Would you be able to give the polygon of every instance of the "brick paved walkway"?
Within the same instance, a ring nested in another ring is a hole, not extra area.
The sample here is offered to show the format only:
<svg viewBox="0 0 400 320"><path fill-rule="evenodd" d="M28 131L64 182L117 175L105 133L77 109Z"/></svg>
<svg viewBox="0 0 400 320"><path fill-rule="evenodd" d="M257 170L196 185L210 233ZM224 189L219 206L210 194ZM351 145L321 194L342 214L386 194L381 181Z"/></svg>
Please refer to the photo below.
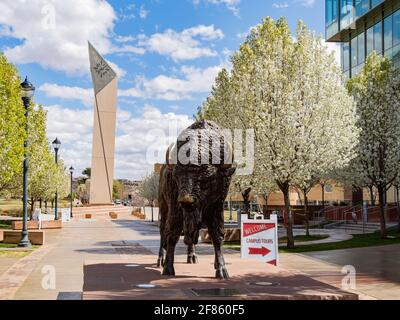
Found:
<svg viewBox="0 0 400 320"><path fill-rule="evenodd" d="M139 221L128 216L116 221L102 219L84 220L77 220L65 225L62 230L46 230L46 236L47 244L43 248L16 262L13 267L0 276L0 293L4 299L80 299L83 285L83 269L84 261L119 261L123 263L130 263L135 255L156 260L159 242L158 228L149 222ZM391 280L383 276L395 272L394 266L388 267L394 258L398 262L399 247L389 246L379 248L371 248L358 254L359 263L368 264L369 259L376 260L374 266L380 270L380 274L374 273L370 270L359 270L357 281L357 291L378 298L395 298L400 299L399 283L395 278ZM341 272L342 266L354 261L350 259L346 260L346 254L341 253L341 260L335 260L335 255L324 256L325 252L312 254L281 254L280 261L283 268L305 273L315 279L340 287L343 276ZM42 288L42 279L47 275L42 272L54 267L56 278L56 289L47 290ZM213 255L212 246L206 245L200 245L197 250L200 255ZM185 249L181 241L177 248L177 259L184 259ZM239 257L239 253L225 248L225 254L234 258ZM386 254L376 254L384 250ZM352 257L351 251L347 256Z"/></svg>

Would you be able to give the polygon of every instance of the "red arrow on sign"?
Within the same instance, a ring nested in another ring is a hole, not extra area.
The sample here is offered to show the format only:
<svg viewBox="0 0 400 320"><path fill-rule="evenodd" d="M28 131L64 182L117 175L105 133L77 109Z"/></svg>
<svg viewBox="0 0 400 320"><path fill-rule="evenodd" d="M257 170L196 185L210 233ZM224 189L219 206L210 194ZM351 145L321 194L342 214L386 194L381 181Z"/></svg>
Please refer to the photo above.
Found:
<svg viewBox="0 0 400 320"><path fill-rule="evenodd" d="M269 253L271 252L271 251L264 247L260 248L249 248L249 254L252 255L260 255L265 256Z"/></svg>

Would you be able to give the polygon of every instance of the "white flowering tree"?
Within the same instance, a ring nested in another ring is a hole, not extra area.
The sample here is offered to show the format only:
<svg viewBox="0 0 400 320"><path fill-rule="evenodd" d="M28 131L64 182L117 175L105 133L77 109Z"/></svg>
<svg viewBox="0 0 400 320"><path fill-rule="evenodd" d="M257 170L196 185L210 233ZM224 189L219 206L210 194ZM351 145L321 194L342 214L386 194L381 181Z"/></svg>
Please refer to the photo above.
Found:
<svg viewBox="0 0 400 320"><path fill-rule="evenodd" d="M299 182L296 186L297 190L299 190L301 194L300 199L303 198L304 216L305 218L306 236L310 236L309 227L309 222L308 201L308 194L314 186L315 186L319 183L319 179L316 175L315 177L312 177L308 180L304 180Z"/></svg>
<svg viewBox="0 0 400 320"><path fill-rule="evenodd" d="M257 162L255 168L261 168L268 173L268 178L274 181L284 195L287 226L288 248L294 247L293 226L293 218L289 196L289 188L302 185L320 175L345 165L351 160L357 139L355 105L345 88L340 69L336 64L333 56L322 43L321 38L314 35L300 21L294 39L284 18L275 21L267 17L262 24L256 26L233 58L233 69L229 78L222 83L227 84L229 94L223 95L223 86L217 83L213 94L218 96L209 98L203 107L205 116L228 125L253 129L255 133L255 150Z"/></svg>
<svg viewBox="0 0 400 320"><path fill-rule="evenodd" d="M361 175L366 184L375 186L378 191L380 210L381 237L386 238L385 204L386 206L386 192L393 185L399 174L400 168L400 73L394 67L391 61L386 57L381 57L374 52L368 57L362 72L350 80L347 87L356 100L358 117L357 126L361 129L357 152L358 156L353 165L356 169L357 173Z"/></svg>
<svg viewBox="0 0 400 320"><path fill-rule="evenodd" d="M268 208L268 201L271 194L279 190L279 189L271 173L266 170L262 163L263 162L256 158L263 155L260 154L255 154L255 166L253 174L251 176L251 181L252 189L257 196L261 196L265 203L265 207Z"/></svg>
<svg viewBox="0 0 400 320"><path fill-rule="evenodd" d="M69 175L66 171L61 158L56 166L54 155L51 151L49 142L46 133L46 120L47 114L41 105L32 109L29 118L29 169L28 190L32 212L37 201L54 201L56 190L60 199L66 197L69 193L70 180Z"/></svg>
<svg viewBox="0 0 400 320"><path fill-rule="evenodd" d="M230 196L235 195L239 193L242 196L245 209L244 214L250 214L250 197L252 189L252 185L251 176L239 176L237 175L233 177L230 187L229 194Z"/></svg>
<svg viewBox="0 0 400 320"><path fill-rule="evenodd" d="M151 207L152 219L152 223L154 220L154 210L153 212L154 204L155 200L158 198L159 190L159 185L160 175L157 173L152 173L143 179L139 186L139 195L146 199Z"/></svg>

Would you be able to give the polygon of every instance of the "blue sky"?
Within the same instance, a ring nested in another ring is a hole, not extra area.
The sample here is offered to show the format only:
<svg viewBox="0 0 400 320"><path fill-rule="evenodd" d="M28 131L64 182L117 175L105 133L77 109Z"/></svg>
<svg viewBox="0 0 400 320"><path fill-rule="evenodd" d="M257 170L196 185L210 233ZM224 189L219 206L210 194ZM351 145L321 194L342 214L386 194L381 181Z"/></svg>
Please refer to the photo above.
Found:
<svg viewBox="0 0 400 320"><path fill-rule="evenodd" d="M48 135L50 140L58 136L63 143L61 154L68 166L74 165L79 172L90 165L92 124L93 94L88 65L87 41L90 40L112 65L119 74L119 89L116 149L116 178L139 179L152 169L152 160L146 159L150 145L163 146L167 143L158 136L163 134L170 138L175 135L169 131L168 123L177 122L178 130L190 124L192 116L208 95L215 75L223 67L229 68L229 57L238 47L251 27L257 24L266 16L277 18L285 16L293 30L298 19L302 19L312 30L324 34L324 0L155 0L143 1L121 0L2 0L0 4L0 49L17 66L21 76L27 75L37 88L35 101L45 106L48 111Z"/></svg>

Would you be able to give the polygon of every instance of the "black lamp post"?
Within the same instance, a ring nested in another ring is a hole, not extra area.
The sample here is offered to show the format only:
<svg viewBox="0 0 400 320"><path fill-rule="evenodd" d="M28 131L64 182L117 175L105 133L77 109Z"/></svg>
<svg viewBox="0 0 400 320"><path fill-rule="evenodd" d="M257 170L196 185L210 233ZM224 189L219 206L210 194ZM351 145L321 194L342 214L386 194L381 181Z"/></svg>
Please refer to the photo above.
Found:
<svg viewBox="0 0 400 320"><path fill-rule="evenodd" d="M52 143L52 145L55 151L55 162L57 166L58 164L58 152L60 148L61 144L57 137ZM55 199L55 220L58 220L58 191L56 188Z"/></svg>
<svg viewBox="0 0 400 320"><path fill-rule="evenodd" d="M25 109L25 126L26 134L24 144L24 151L23 174L23 225L21 239L20 243L17 245L20 247L30 247L31 245L29 240L27 224L28 222L27 202L28 198L28 136L28 122L29 108L31 99L34 95L35 87L29 82L27 76L25 80L21 85L21 96Z"/></svg>
<svg viewBox="0 0 400 320"><path fill-rule="evenodd" d="M74 168L71 166L69 170L70 172L70 208L71 218L73 218L73 176Z"/></svg>

